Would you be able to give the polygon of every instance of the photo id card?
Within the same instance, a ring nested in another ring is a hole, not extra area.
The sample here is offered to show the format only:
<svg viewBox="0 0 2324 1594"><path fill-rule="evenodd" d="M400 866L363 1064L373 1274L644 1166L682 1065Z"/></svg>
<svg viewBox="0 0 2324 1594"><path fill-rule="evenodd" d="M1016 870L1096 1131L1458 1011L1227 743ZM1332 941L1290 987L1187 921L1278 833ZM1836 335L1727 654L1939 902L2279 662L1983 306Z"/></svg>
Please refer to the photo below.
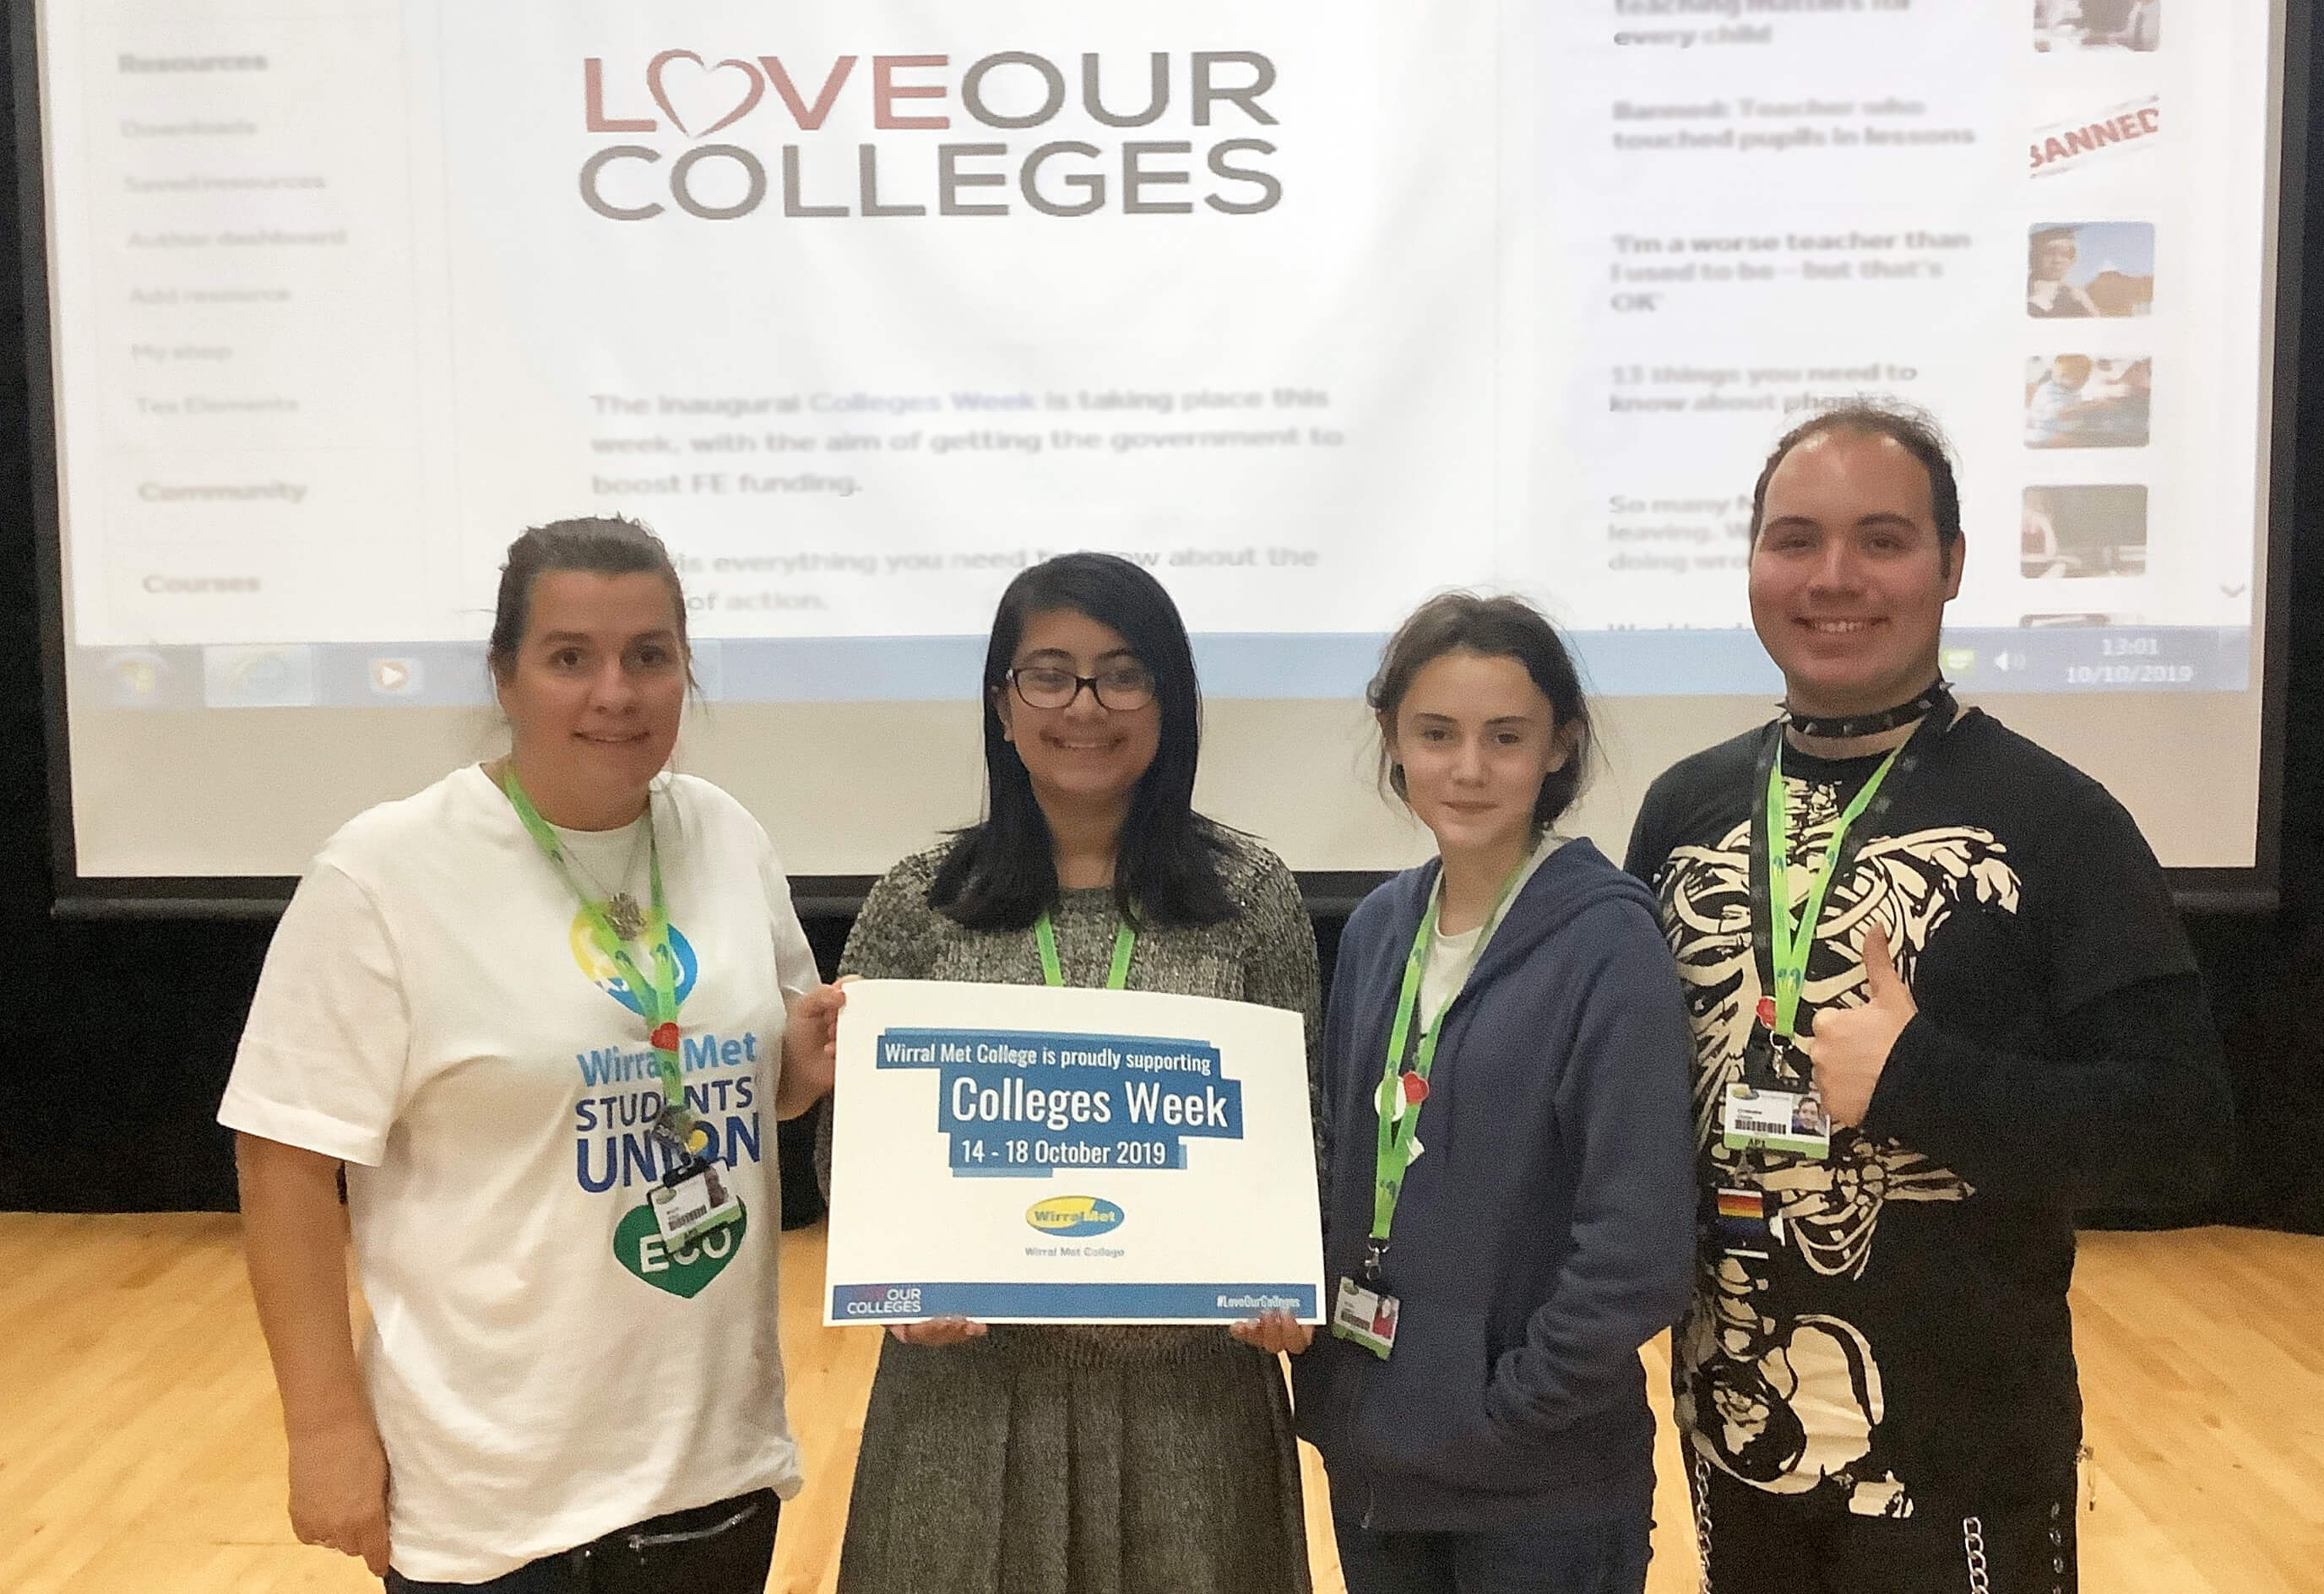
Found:
<svg viewBox="0 0 2324 1594"><path fill-rule="evenodd" d="M1332 1333L1357 1343L1384 1359L1389 1356L1395 1340L1399 1303L1396 1295L1371 1291L1343 1276L1340 1279L1331 1324Z"/></svg>
<svg viewBox="0 0 2324 1594"><path fill-rule="evenodd" d="M728 1190L716 1166L706 1162L652 1189L648 1199L663 1239L674 1248L742 1216L742 1202Z"/></svg>
<svg viewBox="0 0 2324 1594"><path fill-rule="evenodd" d="M1756 1087L1738 1082L1728 1086L1722 1105L1721 1120L1724 1146L1730 1150L1756 1149L1784 1152L1817 1160L1825 1159L1830 1150L1830 1124L1820 1096L1812 1089L1798 1092Z"/></svg>

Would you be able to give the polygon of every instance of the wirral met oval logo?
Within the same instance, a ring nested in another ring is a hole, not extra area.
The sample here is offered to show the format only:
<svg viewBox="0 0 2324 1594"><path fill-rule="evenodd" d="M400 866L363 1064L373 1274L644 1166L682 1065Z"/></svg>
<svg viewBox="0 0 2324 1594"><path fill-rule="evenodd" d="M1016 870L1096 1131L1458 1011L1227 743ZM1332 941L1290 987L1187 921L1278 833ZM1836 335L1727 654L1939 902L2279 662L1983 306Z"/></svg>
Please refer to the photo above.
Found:
<svg viewBox="0 0 2324 1594"><path fill-rule="evenodd" d="M1027 1210L1026 1219L1029 1226L1045 1233L1067 1237L1083 1237L1108 1232L1122 1224L1125 1213L1119 1206L1096 1197L1074 1195L1053 1197L1038 1202Z"/></svg>

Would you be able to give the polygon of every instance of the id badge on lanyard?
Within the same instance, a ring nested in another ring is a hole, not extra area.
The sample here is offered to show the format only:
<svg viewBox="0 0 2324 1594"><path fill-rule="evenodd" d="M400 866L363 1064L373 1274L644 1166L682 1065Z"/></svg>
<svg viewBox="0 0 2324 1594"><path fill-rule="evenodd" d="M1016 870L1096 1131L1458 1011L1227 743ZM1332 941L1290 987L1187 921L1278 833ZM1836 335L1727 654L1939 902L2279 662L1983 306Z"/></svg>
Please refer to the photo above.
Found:
<svg viewBox="0 0 2324 1594"><path fill-rule="evenodd" d="M1763 987L1744 1052L1742 1076L1728 1085L1720 1107L1721 1141L1728 1150L1777 1152L1818 1160L1829 1157L1831 1126L1810 1065L1796 1044L1798 1011L1826 898L1833 880L1847 871L1863 841L1882 819L1898 788L1954 719L1950 695L1941 693L1908 741L1887 755L1841 814L1812 874L1796 919L1791 907L1788 818L1782 768L1783 726L1773 725L1757 764L1757 789L1765 797L1753 812L1750 870L1753 949Z"/></svg>
<svg viewBox="0 0 2324 1594"><path fill-rule="evenodd" d="M1389 1235L1407 1167L1425 1149L1416 1136L1420 1112L1430 1092L1429 1082L1448 1000L1431 1024L1423 1018L1408 1069L1405 1066L1407 1042L1411 1040L1428 953L1440 918L1442 880L1440 877L1406 961L1379 1084L1373 1098L1377 1126L1373 1221L1367 1241L1361 1280L1341 1276L1330 1323L1331 1332L1386 1359L1393 1350L1400 1302L1384 1285ZM1460 980L1463 987L1475 969L1526 865L1522 861L1503 882Z"/></svg>
<svg viewBox="0 0 2324 1594"><path fill-rule="evenodd" d="M742 1202L727 1187L717 1165L696 1156L671 1170L661 1184L649 1191L649 1205L664 1240L674 1249L742 1216Z"/></svg>
<svg viewBox="0 0 2324 1594"><path fill-rule="evenodd" d="M1796 1090L1737 1081L1728 1085L1721 1109L1722 1142L1728 1150L1776 1151L1821 1161L1829 1156L1831 1124L1820 1094L1811 1081Z"/></svg>
<svg viewBox="0 0 2324 1594"><path fill-rule="evenodd" d="M1400 1304L1397 1296L1357 1284L1344 1276L1340 1279L1331 1322L1332 1333L1358 1344L1385 1359L1393 1349Z"/></svg>
<svg viewBox="0 0 2324 1594"><path fill-rule="evenodd" d="M674 1248L744 1216L741 1201L727 1186L718 1167L705 1154L710 1137L686 1101L679 1028L676 957L670 948L667 902L650 801L647 813L650 899L641 923L632 899L619 921L608 904L583 890L565 859L563 845L526 794L512 763L504 767L500 783L522 825L579 902L596 948L614 964L646 1018L664 1104L650 1132L667 1147L670 1166L647 1202L664 1240ZM633 940L646 954L644 967L632 951Z"/></svg>

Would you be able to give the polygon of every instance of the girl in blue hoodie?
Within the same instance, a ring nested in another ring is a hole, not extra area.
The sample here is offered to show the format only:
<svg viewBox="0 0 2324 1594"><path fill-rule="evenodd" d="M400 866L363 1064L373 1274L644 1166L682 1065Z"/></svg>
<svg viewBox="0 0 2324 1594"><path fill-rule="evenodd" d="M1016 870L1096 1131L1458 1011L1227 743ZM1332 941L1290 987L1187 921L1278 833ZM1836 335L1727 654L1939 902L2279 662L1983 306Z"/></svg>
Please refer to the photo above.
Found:
<svg viewBox="0 0 2324 1594"><path fill-rule="evenodd" d="M1637 1593L1644 1586L1651 1526L1654 1431L1638 1348L1681 1315L1689 1296L1694 1208L1689 1077L1692 1044L1676 972L1646 889L1554 823L1576 797L1591 752L1590 717L1571 659L1550 623L1522 600L1454 593L1424 604L1391 639L1368 696L1380 725L1384 779L1436 838L1438 857L1374 890L1350 919L1341 943L1324 1032L1325 1258L1332 1323L1295 1362L1298 1427L1323 1453L1345 1579L1351 1594Z"/></svg>

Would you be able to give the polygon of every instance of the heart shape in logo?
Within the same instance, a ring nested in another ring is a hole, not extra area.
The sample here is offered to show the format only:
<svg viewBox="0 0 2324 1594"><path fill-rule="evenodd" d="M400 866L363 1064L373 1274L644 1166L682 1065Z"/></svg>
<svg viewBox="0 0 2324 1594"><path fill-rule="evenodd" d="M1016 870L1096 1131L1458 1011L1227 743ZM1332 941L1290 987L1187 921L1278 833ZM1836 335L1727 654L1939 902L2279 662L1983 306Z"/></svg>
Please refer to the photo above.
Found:
<svg viewBox="0 0 2324 1594"><path fill-rule="evenodd" d="M666 116L682 132L694 138L705 138L738 121L756 106L765 91L765 80L755 65L732 57L709 67L696 51L672 49L656 55L650 63L647 74L650 94ZM680 112L672 92L694 113L693 126ZM742 73L742 83L737 87L723 76L731 71ZM682 61L691 69L672 74L669 69Z"/></svg>
<svg viewBox="0 0 2324 1594"><path fill-rule="evenodd" d="M624 1214L614 1231L613 1248L619 1262L644 1283L669 1294L690 1300L724 1271L739 1249L748 1226L747 1207L736 1220L674 1249L664 1240L649 1204L643 1202Z"/></svg>

